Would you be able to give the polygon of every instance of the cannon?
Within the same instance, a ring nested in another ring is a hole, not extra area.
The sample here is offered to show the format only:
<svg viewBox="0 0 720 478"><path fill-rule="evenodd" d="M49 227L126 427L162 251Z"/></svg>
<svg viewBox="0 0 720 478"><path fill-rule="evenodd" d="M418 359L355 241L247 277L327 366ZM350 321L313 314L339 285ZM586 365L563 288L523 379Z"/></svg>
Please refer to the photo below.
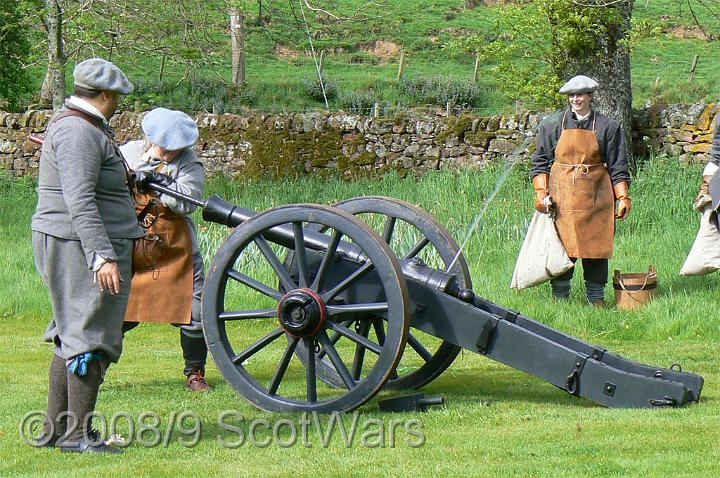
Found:
<svg viewBox="0 0 720 478"><path fill-rule="evenodd" d="M568 393L610 407L677 407L699 400L704 381L701 376L681 370L677 364L664 368L637 363L564 333L474 294L468 265L451 234L429 214L414 205L389 197L362 197L343 201L332 207L314 204L285 205L259 213L236 206L215 195L202 202L151 182L150 189L202 206L202 219L234 228L215 254L207 274L202 303L205 336L209 350L224 379L243 397L262 410L278 412L326 412L354 410L385 389L417 389L431 382L450 366L463 348L543 379Z"/></svg>

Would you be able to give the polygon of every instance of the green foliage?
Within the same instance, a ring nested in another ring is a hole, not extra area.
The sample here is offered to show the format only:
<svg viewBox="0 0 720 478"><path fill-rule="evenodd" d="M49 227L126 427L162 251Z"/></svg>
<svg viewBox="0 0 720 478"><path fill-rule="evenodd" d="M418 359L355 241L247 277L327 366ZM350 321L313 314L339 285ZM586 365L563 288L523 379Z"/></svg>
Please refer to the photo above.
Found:
<svg viewBox="0 0 720 478"><path fill-rule="evenodd" d="M8 197L13 196L24 199L25 200L29 198L34 199L34 193L36 184L33 178L25 176L18 178L12 177L8 171L4 169L0 169L0 194Z"/></svg>
<svg viewBox="0 0 720 478"><path fill-rule="evenodd" d="M242 106L252 102L252 92L247 89L237 89L223 81L217 79L201 78L193 81L181 81L179 84L173 81L160 81L135 80L135 91L125 99L126 104L131 106L139 100L141 109L148 109L153 107L160 106L190 111L205 111L218 113L235 112L239 111Z"/></svg>
<svg viewBox="0 0 720 478"><path fill-rule="evenodd" d="M559 85L545 59L551 48L549 23L545 17L510 17L506 5L516 3L533 15L536 2L498 2L464 9L458 0L385 2L379 7L360 0L344 0L335 4L347 14L358 12L350 21L335 21L320 12L305 11L315 51L326 49L325 74L336 82L344 98L352 92L374 91L381 102L416 107L396 89L397 53L380 54L372 49L378 41L390 42L406 52L405 76L441 76L471 79L475 52L482 44L488 47L479 71L482 113L510 113L517 98L530 110L554 104L554 88ZM70 73L76 60L90 55L111 58L126 71L133 82L167 81L169 85L184 81L230 82L230 47L226 1L184 0L165 2L157 0L76 2L65 0L66 44L71 55L66 72ZM712 61L720 55L720 41L677 37L673 29L697 31L689 5L704 29L717 37L717 16L700 4L713 5L705 0L654 0L650 2L635 2L632 33L623 44L635 48L632 54L632 79L635 107L654 97L649 90L660 75L666 93L682 102L715 101L720 93L720 62ZM272 111L300 111L318 107L318 103L304 94L302 81L315 73L315 65L309 55L309 39L297 2L238 0L244 15L247 85L222 102L221 111L230 111L242 105ZM31 74L32 89L38 92L45 73L47 39L39 21L43 1L31 0L41 7L24 16L24 30L32 36L32 57L23 64ZM684 88L693 54L701 55L693 89ZM506 66L502 49L491 50L515 37L524 47L511 52ZM167 89L168 101L178 102L181 94ZM330 103L331 109L343 106L340 97ZM162 104L166 94L156 94L155 104ZM21 96L21 107L30 102ZM193 104L213 103L196 99Z"/></svg>
<svg viewBox="0 0 720 478"><path fill-rule="evenodd" d="M378 98L374 91L359 91L355 92L351 91L343 94L340 98L340 102L341 108L348 112L367 114L378 100Z"/></svg>
<svg viewBox="0 0 720 478"><path fill-rule="evenodd" d="M625 37L627 19L620 8L613 5L602 7L582 7L575 3L564 0L531 0L520 4L510 3L502 6L495 25L494 35L472 35L446 44L447 51L456 56L463 53L476 52L484 62L490 62L492 71L499 79L503 89L509 98L530 97L541 106L554 107L562 103L563 99L556 91L567 79L567 75L578 62L588 64L601 62L607 45L613 48L627 48L637 43L642 36L658 33L656 25L647 20L637 21L633 37Z"/></svg>
<svg viewBox="0 0 720 478"><path fill-rule="evenodd" d="M26 10L32 6L31 2L12 0L0 0L0 109L13 110L19 106L22 98L30 91L31 85L29 81L27 72L22 66L27 62L30 51L30 43L27 32L24 27L23 22Z"/></svg>
<svg viewBox="0 0 720 478"><path fill-rule="evenodd" d="M444 105L448 103L458 106L473 106L478 104L480 100L480 89L478 85L470 80L459 80L452 78L440 77L436 76L434 77L406 77L402 78L398 86L399 91L405 96L408 101L414 104L423 104Z"/></svg>
<svg viewBox="0 0 720 478"><path fill-rule="evenodd" d="M338 88L337 84L324 78L323 79L316 77L312 79L307 79L302 82L305 94L313 100L318 101L333 100L338 96Z"/></svg>

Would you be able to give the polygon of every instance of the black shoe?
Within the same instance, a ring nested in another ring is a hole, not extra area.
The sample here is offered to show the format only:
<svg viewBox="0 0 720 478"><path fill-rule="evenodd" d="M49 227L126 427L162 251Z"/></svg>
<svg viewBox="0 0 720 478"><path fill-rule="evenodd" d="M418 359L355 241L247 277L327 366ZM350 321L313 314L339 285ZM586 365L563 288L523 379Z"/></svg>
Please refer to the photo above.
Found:
<svg viewBox="0 0 720 478"><path fill-rule="evenodd" d="M87 435L71 445L64 442L57 445L63 453L97 453L120 454L124 453L124 451L107 443L96 430L91 430Z"/></svg>

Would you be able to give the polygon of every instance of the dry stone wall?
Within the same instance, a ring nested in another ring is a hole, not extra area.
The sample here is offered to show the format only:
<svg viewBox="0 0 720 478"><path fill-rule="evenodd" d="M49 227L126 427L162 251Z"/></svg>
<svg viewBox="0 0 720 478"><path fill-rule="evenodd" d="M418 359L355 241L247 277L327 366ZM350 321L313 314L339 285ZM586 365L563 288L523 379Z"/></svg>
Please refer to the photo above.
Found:
<svg viewBox="0 0 720 478"><path fill-rule="evenodd" d="M420 174L424 171L443 168L482 167L488 163L514 155L528 158L534 147L534 134L546 113L526 112L518 115L483 117L466 115L447 117L433 115L405 114L392 118L372 118L342 113L329 113L225 115L201 114L194 116L200 128L200 141L196 147L209 175L248 176L275 175L279 176L308 174L351 178L397 171L403 174ZM645 155L654 151L682 157L686 161L707 162L720 103L690 105L652 106L635 112L633 131L635 153ZM23 113L0 113L0 167L15 176L37 175L40 148L27 138L32 134L42 135L51 118L50 111L30 111ZM112 124L120 142L141 138L141 121L144 113L124 112L113 117Z"/></svg>

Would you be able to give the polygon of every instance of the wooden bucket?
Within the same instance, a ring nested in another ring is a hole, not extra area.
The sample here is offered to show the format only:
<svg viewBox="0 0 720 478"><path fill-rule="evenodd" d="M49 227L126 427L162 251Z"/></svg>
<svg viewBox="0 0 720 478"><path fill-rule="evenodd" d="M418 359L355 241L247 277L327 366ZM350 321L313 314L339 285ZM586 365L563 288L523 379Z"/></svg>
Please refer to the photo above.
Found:
<svg viewBox="0 0 720 478"><path fill-rule="evenodd" d="M616 305L618 309L632 309L641 307L651 300L654 296L658 285L656 269L652 264L647 273L627 273L623 274L618 270L614 270L613 287L615 291Z"/></svg>

